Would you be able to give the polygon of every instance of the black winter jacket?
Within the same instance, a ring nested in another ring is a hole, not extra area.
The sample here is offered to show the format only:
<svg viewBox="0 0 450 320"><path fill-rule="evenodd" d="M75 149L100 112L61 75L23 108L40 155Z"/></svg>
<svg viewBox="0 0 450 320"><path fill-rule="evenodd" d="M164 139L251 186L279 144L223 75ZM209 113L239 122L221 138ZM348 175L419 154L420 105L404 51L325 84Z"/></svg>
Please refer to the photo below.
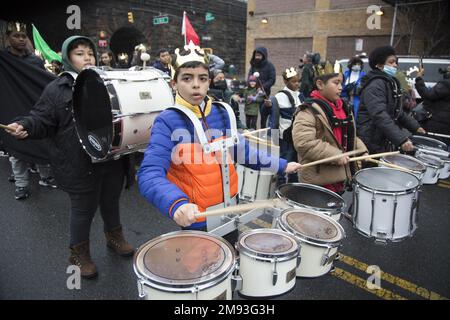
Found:
<svg viewBox="0 0 450 320"><path fill-rule="evenodd" d="M418 122L403 111L400 85L397 79L388 76L383 72L379 70L372 70L367 76L362 79L361 85L362 87L360 107L357 120L357 134L363 141L367 147L370 153L379 153L400 147L405 142L411 134L401 128L405 128L414 134L420 126Z"/></svg>
<svg viewBox="0 0 450 320"><path fill-rule="evenodd" d="M28 133L30 139L35 139L50 138L50 156L52 169L59 186L63 190L70 193L81 193L93 191L95 184L95 175L93 174L97 167L105 165L105 163L92 163L91 159L83 149L77 134L72 112L72 89L73 79L66 75L62 75L53 81L48 85L28 116L21 118L17 123L21 124ZM122 161L128 174L131 168L128 156L115 161Z"/></svg>
<svg viewBox="0 0 450 320"><path fill-rule="evenodd" d="M261 82L265 92L269 97L271 92L271 87L275 84L276 80L276 71L274 66L268 59L268 53L266 47L258 47L253 53L251 61L251 67L249 71L248 78L256 72L261 73L259 78ZM257 52L263 54L263 60L258 63L255 60L255 55Z"/></svg>
<svg viewBox="0 0 450 320"><path fill-rule="evenodd" d="M432 117L425 122L424 128L428 131L436 133L440 133L450 135L450 79L441 80L431 89L426 88L424 80L420 77L416 78L415 86L418 92L424 101L425 108L432 113ZM447 144L450 142L450 139L445 139Z"/></svg>

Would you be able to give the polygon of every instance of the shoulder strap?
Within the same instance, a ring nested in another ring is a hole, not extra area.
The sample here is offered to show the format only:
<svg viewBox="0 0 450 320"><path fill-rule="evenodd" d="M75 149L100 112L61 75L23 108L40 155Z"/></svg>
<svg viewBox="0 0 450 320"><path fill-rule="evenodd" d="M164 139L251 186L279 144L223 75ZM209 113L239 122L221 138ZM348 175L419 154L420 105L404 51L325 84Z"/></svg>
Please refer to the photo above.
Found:
<svg viewBox="0 0 450 320"><path fill-rule="evenodd" d="M279 93L283 93L287 96L292 107L295 108L296 106L295 107L295 103L294 99L290 93L291 92L289 92L285 90L280 90Z"/></svg>

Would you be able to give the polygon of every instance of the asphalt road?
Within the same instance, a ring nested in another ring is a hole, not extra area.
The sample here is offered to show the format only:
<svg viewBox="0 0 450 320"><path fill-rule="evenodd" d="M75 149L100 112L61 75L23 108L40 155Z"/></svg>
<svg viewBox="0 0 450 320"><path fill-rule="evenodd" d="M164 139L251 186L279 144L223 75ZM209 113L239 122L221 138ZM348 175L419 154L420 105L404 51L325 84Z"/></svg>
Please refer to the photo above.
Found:
<svg viewBox="0 0 450 320"><path fill-rule="evenodd" d="M94 280L82 280L80 290L67 289L69 245L69 197L60 190L51 190L38 185L38 175L32 175L31 191L33 196L24 201L18 201L13 198L14 185L6 180L11 171L7 158L0 158L0 299L80 299L97 300L108 299L129 300L138 299L138 294L132 259L124 259L113 254L106 248L100 215L96 216L91 231L91 255L99 270L99 277ZM435 299L450 297L450 276L449 272L450 256L449 244L450 240L450 181L424 187L420 207L419 227L413 237L398 243L379 245L357 233L345 218L340 221L348 236L342 242L343 259L335 264L336 272L314 279L298 279L295 288L289 293L277 298L293 300L326 299ZM174 223L162 215L141 197L135 185L131 190L123 192L121 204L122 220L125 234L130 243L137 247L158 236L179 229ZM369 290L365 284L370 275L365 271L369 265L377 265L381 270L381 290ZM263 217L246 226L252 228L268 227L271 217ZM236 295L234 299L243 299Z"/></svg>

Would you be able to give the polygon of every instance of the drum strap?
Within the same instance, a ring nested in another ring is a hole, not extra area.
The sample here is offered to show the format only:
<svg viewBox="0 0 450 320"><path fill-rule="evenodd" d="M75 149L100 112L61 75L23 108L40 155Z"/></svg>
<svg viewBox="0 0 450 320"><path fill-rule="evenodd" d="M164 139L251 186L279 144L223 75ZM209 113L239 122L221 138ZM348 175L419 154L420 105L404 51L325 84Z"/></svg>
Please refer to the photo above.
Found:
<svg viewBox="0 0 450 320"><path fill-rule="evenodd" d="M233 110L228 104L223 103L213 102L217 105L222 107L227 111L231 130L231 137L227 137L224 139L213 142L209 142L203 129L201 122L193 112L187 108L176 104L168 109L174 109L180 111L188 117L194 126L195 132L206 155L207 154L220 151L222 156L221 162L222 184L224 199L224 206L228 207L232 205L231 201L230 190L231 183L230 174L230 167L228 163L228 149L239 143L236 121Z"/></svg>

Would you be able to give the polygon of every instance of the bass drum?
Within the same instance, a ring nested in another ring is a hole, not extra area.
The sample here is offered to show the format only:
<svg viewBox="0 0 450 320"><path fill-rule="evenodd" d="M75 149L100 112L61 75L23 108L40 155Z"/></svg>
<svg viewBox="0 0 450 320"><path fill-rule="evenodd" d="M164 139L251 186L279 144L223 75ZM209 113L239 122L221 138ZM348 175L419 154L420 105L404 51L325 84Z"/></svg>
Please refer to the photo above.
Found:
<svg viewBox="0 0 450 320"><path fill-rule="evenodd" d="M145 149L148 143L153 122L160 112L174 104L174 98L171 89L166 80L167 76L155 68L148 68L142 71L115 70L106 71L92 67L81 72L76 79L74 87L73 102L73 111L77 132L83 147L93 160L106 160Z"/></svg>

